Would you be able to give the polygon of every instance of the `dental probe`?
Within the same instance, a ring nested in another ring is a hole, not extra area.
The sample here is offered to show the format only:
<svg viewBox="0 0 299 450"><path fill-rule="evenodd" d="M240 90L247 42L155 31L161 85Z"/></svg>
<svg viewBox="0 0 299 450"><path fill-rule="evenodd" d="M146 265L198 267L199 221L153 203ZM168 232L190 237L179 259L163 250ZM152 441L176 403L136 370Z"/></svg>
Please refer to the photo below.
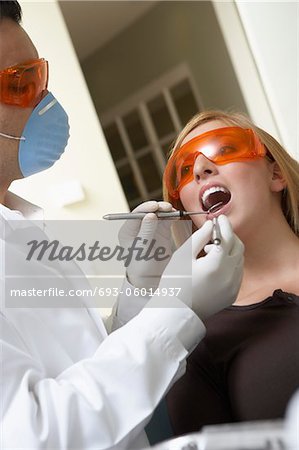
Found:
<svg viewBox="0 0 299 450"><path fill-rule="evenodd" d="M197 212L178 210L180 211L158 212L154 212L158 218L165 219L183 217L190 215L204 214L206 215L211 213L223 203L219 202L208 209L207 211L203 212L204 211ZM108 214L103 216L103 219L110 220L114 220L135 219L142 219L151 212L143 212L137 213L132 212L130 213L122 213Z"/></svg>
<svg viewBox="0 0 299 450"><path fill-rule="evenodd" d="M212 240L213 244L217 245L218 247L221 243L221 237L219 224L216 216L212 220L213 225L212 234Z"/></svg>

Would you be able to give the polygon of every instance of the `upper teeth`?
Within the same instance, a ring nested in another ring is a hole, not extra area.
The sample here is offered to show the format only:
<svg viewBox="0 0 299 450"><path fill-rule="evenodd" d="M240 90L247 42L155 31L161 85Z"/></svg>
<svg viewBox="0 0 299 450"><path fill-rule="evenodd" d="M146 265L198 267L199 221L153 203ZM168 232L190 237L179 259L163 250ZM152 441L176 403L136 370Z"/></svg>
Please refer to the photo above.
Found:
<svg viewBox="0 0 299 450"><path fill-rule="evenodd" d="M210 194L220 191L225 193L230 191L222 187L218 186L214 186L205 190L202 196L202 200L203 204L204 204Z"/></svg>

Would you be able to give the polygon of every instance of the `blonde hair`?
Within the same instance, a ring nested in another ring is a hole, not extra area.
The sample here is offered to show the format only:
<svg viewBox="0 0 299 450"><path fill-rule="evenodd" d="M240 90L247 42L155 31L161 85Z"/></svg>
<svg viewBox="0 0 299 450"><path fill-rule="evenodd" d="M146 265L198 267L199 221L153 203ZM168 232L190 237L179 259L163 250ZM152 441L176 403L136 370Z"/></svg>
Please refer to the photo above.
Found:
<svg viewBox="0 0 299 450"><path fill-rule="evenodd" d="M284 216L295 234L299 237L299 163L289 155L287 151L269 134L254 124L245 114L239 113L231 113L218 110L212 110L199 113L192 118L181 131L169 153L169 158L175 150L180 147L183 140L193 129L202 124L211 121L218 120L229 126L236 126L244 128L250 128L254 130L262 143L264 144L272 156L271 160L276 162L286 183L286 187L282 194L281 205ZM176 209L184 209L179 199L175 200L170 197L165 185L163 184L164 199L171 202Z"/></svg>

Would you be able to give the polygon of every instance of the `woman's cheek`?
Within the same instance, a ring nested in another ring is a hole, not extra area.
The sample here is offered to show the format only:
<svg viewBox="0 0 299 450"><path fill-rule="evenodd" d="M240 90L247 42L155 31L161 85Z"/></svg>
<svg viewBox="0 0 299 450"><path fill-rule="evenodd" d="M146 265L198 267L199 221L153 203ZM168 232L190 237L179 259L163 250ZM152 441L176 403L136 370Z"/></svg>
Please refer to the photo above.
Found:
<svg viewBox="0 0 299 450"><path fill-rule="evenodd" d="M196 200L197 200L194 191L191 186L184 186L180 193L180 200L185 210L195 210ZM197 210L199 207L199 205L197 205Z"/></svg>
<svg viewBox="0 0 299 450"><path fill-rule="evenodd" d="M199 202L198 192L194 192L192 189L188 189L188 187L184 187L186 188L183 188L180 194L180 200L184 208L184 210L189 211L200 211L202 210L202 206ZM201 228L205 222L206 220L206 215L199 215L195 216L192 216L192 221L197 228Z"/></svg>

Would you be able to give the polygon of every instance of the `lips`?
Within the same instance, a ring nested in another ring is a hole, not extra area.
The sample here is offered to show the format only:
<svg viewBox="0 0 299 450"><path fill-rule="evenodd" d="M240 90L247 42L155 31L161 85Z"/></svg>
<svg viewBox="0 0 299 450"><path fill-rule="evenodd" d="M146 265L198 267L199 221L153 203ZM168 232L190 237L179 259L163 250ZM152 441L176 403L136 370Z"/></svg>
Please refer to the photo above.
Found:
<svg viewBox="0 0 299 450"><path fill-rule="evenodd" d="M215 184L213 185L207 185L202 188L200 192L200 199L203 211L207 211L215 205L219 203L223 206L230 202L231 194L229 190L224 186Z"/></svg>

